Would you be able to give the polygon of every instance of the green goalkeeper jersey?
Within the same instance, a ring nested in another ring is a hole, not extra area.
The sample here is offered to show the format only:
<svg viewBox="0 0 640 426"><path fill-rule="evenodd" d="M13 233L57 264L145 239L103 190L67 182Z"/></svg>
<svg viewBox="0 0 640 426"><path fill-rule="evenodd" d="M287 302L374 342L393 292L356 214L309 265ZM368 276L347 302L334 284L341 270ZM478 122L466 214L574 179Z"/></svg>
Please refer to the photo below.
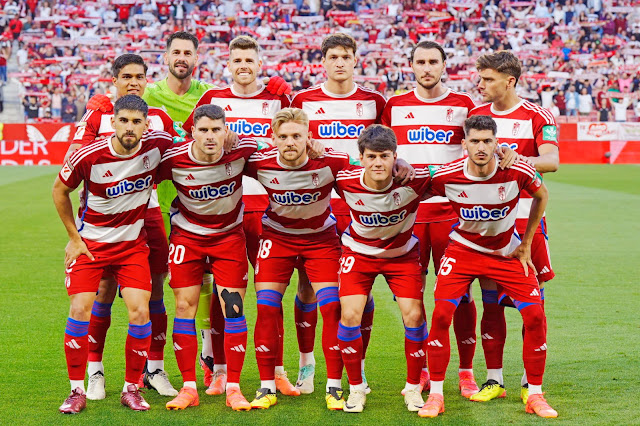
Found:
<svg viewBox="0 0 640 426"><path fill-rule="evenodd" d="M181 127L193 110L198 101L206 91L217 86L194 79L191 80L191 85L188 91L182 96L176 94L168 87L166 78L155 83L148 85L144 92L143 99L151 106L163 108L177 125Z"/></svg>

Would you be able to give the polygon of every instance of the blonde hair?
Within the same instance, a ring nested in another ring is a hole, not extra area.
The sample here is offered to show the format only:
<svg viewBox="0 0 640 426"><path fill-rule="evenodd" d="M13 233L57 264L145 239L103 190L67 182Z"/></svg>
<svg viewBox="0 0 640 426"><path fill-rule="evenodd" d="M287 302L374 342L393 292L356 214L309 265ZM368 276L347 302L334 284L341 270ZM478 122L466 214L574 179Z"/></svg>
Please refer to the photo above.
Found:
<svg viewBox="0 0 640 426"><path fill-rule="evenodd" d="M246 50L254 50L258 53L260 52L260 48L258 43L253 37L242 35L235 38L230 42L229 47L229 52L235 49Z"/></svg>
<svg viewBox="0 0 640 426"><path fill-rule="evenodd" d="M297 108L285 108L276 113L272 121L271 127L273 132L277 133L281 125L288 122L295 122L304 126L308 127L309 121L307 114L301 109Z"/></svg>

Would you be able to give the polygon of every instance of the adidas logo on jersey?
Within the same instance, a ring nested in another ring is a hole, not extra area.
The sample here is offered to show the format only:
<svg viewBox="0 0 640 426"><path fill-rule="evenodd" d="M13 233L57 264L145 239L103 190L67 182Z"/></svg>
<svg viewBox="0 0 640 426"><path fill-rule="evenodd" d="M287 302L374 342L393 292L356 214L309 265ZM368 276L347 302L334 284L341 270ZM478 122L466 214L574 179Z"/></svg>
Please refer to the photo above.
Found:
<svg viewBox="0 0 640 426"><path fill-rule="evenodd" d="M325 112L323 108L322 107L318 109L315 113L316 114L325 114Z"/></svg>
<svg viewBox="0 0 640 426"><path fill-rule="evenodd" d="M266 346L262 345L259 346L254 349L258 352L267 353L265 352L270 352L270 351Z"/></svg>
<svg viewBox="0 0 640 426"><path fill-rule="evenodd" d="M349 354L354 354L358 352L353 348L349 346L341 351L342 353Z"/></svg>
<svg viewBox="0 0 640 426"><path fill-rule="evenodd" d="M111 171L110 170L106 170L108 171L101 177L105 178L109 177L113 177L113 175Z"/></svg>
<svg viewBox="0 0 640 426"><path fill-rule="evenodd" d="M163 331L162 333L154 337L153 336L153 340L160 341L166 341L166 335Z"/></svg>
<svg viewBox="0 0 640 426"><path fill-rule="evenodd" d="M67 346L73 349L79 349L82 347L74 340L76 339L73 339L71 340L65 344Z"/></svg>
<svg viewBox="0 0 640 426"><path fill-rule="evenodd" d="M195 180L195 177L190 173L185 179L185 180L190 181Z"/></svg>
<svg viewBox="0 0 640 426"><path fill-rule="evenodd" d="M464 190L463 193L462 191L459 195L458 193L458 198L468 198L468 196Z"/></svg>
<svg viewBox="0 0 640 426"><path fill-rule="evenodd" d="M273 201L281 205L308 205L314 203L318 201L321 194L321 192L299 194L293 191L287 191L281 194L273 193L272 196Z"/></svg>
<svg viewBox="0 0 640 426"><path fill-rule="evenodd" d="M322 124L318 126L318 133L321 139L340 138L357 138L361 134L365 127L363 124L358 125L352 124L346 125L338 121L334 121L328 124Z"/></svg>
<svg viewBox="0 0 640 426"><path fill-rule="evenodd" d="M536 349L534 350L539 352L543 351L546 351L547 349L547 345L545 342L543 345Z"/></svg>
<svg viewBox="0 0 640 426"><path fill-rule="evenodd" d="M461 218L465 220L479 221L496 220L504 219L508 215L510 207L508 206L501 208L491 209L487 209L481 205L477 205L471 208L460 208L460 214Z"/></svg>
<svg viewBox="0 0 640 426"><path fill-rule="evenodd" d="M364 202L360 199L359 199L355 204L359 206L365 206Z"/></svg>
<svg viewBox="0 0 640 426"><path fill-rule="evenodd" d="M277 178L273 178L270 182L272 184L279 184L279 182Z"/></svg>
<svg viewBox="0 0 640 426"><path fill-rule="evenodd" d="M418 129L409 129L407 132L407 140L411 143L433 142L440 143L449 143L454 133L452 130L445 131L443 130L433 130L428 126L423 126Z"/></svg>
<svg viewBox="0 0 640 426"><path fill-rule="evenodd" d="M540 291L539 293L538 289L534 289L530 294L530 296L540 296Z"/></svg>
<svg viewBox="0 0 640 426"><path fill-rule="evenodd" d="M244 346L242 345L238 345L231 348L230 347L231 351L241 352L242 353L246 352Z"/></svg>
<svg viewBox="0 0 640 426"><path fill-rule="evenodd" d="M227 111L232 111L232 109L230 105L227 105L224 110Z"/></svg>
<svg viewBox="0 0 640 426"><path fill-rule="evenodd" d="M542 270L541 270L539 274L549 273L550 271L550 269L546 266L544 266Z"/></svg>
<svg viewBox="0 0 640 426"><path fill-rule="evenodd" d="M429 341L427 344L427 345L437 347L443 347L443 345L436 339L437 340Z"/></svg>
<svg viewBox="0 0 640 426"><path fill-rule="evenodd" d="M383 214L378 212L367 215L360 215L359 219L362 224L368 226L384 226L397 224L405 219L407 212L406 210L402 210L401 212L387 216Z"/></svg>
<svg viewBox="0 0 640 426"><path fill-rule="evenodd" d="M217 187L209 185L204 186L199 189L195 189L189 190L189 195L194 199L203 201L206 200L214 200L223 197L231 195L234 191L237 182L233 182Z"/></svg>
<svg viewBox="0 0 640 426"><path fill-rule="evenodd" d="M126 179L120 182L116 185L108 188L106 188L106 194L108 198L113 198L130 193L137 191L141 191L146 189L150 187L153 183L153 176L148 176L143 178L140 178L132 182Z"/></svg>
<svg viewBox="0 0 640 426"><path fill-rule="evenodd" d="M425 356L425 354L423 350L421 349L418 351L410 354L411 357L413 357L417 358Z"/></svg>
<svg viewBox="0 0 640 426"><path fill-rule="evenodd" d="M405 119L414 119L415 117L411 111L410 113L405 116Z"/></svg>

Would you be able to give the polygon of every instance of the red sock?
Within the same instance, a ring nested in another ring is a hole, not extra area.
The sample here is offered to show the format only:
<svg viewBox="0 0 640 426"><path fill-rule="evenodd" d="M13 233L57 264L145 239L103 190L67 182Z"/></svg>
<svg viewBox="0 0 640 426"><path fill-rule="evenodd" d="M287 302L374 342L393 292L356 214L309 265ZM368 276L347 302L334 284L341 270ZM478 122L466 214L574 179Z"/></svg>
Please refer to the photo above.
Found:
<svg viewBox="0 0 640 426"><path fill-rule="evenodd" d="M458 306L454 314L453 322L453 326L457 342L460 361L459 366L460 369L473 369L473 358L475 353L476 341L476 320L477 314L475 302L472 300L467 303L461 302Z"/></svg>
<svg viewBox="0 0 640 426"><path fill-rule="evenodd" d="M425 362L426 354L423 348L427 335L426 323L424 323L420 326L415 328L405 327L405 355L407 362L407 383L414 384L419 384L420 382L421 371Z"/></svg>
<svg viewBox="0 0 640 426"><path fill-rule="evenodd" d="M432 381L443 381L450 358L450 351L449 328L457 305L445 300L436 300L432 318L431 327L426 345L427 349L427 357L429 370Z"/></svg>
<svg viewBox="0 0 640 426"><path fill-rule="evenodd" d="M307 304L302 302L296 294L295 300L294 311L295 321L299 351L302 353L308 353L313 352L314 348L316 327L318 319L317 308L317 303L311 303Z"/></svg>
<svg viewBox="0 0 640 426"><path fill-rule="evenodd" d="M85 380L85 375L89 349L88 336L89 322L83 321L78 321L68 317L65 331L64 342L65 355L68 369L68 375L70 380Z"/></svg>
<svg viewBox="0 0 640 426"><path fill-rule="evenodd" d="M341 314L340 305L337 287L326 287L317 291L316 296L323 319L322 344L327 370L327 375L328 379L342 379L343 363L337 336L339 322Z"/></svg>
<svg viewBox="0 0 640 426"><path fill-rule="evenodd" d="M281 307L280 314L278 318L277 326L278 334L278 346L276 354L277 354L276 359L276 366L283 366L284 341L284 330L283 315L283 311Z"/></svg>
<svg viewBox="0 0 640 426"><path fill-rule="evenodd" d="M282 307L282 299L283 295L276 291L272 290L261 290L256 293L257 299L257 313L256 326L254 332L254 342L258 367L261 380L275 380L275 370L278 346L278 328L277 324L280 311Z"/></svg>
<svg viewBox="0 0 640 426"><path fill-rule="evenodd" d="M164 360L164 348L166 343L167 321L167 316L163 300L162 299L157 301L150 301L149 304L150 318L152 330L150 347L148 360Z"/></svg>
<svg viewBox="0 0 640 426"><path fill-rule="evenodd" d="M95 301L94 301L88 332L89 336L88 341L88 349L89 353L88 357L88 361L93 362L98 362L102 361L105 342L107 333L111 323L111 310L112 304L105 304Z"/></svg>
<svg viewBox="0 0 640 426"><path fill-rule="evenodd" d="M146 324L140 325L129 324L129 328L125 346L125 381L131 383L138 383L147 359L151 340L151 321Z"/></svg>
<svg viewBox="0 0 640 426"><path fill-rule="evenodd" d="M361 333L361 326L347 327L339 322L338 331L338 339L341 356L345 367L350 385L358 385L363 382L362 377L361 361L363 356L363 341Z"/></svg>
<svg viewBox="0 0 640 426"><path fill-rule="evenodd" d="M541 306L537 304L533 304L525 307L520 310L526 331L524 336L523 349L523 360L528 382L533 385L542 385L545 368L547 350L544 314Z"/></svg>
<svg viewBox="0 0 640 426"><path fill-rule="evenodd" d="M504 306L497 304L497 291L490 291L482 290L483 296L483 306L484 310L481 322L481 329L482 343L487 369L499 369L503 367L503 354L507 331L504 313Z"/></svg>
<svg viewBox="0 0 640 426"><path fill-rule="evenodd" d="M427 322L427 318L426 309L424 303L422 303L422 308L423 318L425 321L426 324ZM423 343L423 351L426 353L428 353L427 346L427 339L425 339ZM423 368L428 369L428 361L426 357L425 356L425 361L423 367Z"/></svg>
<svg viewBox="0 0 640 426"><path fill-rule="evenodd" d="M173 334L174 350L178 367L181 372L184 382L189 381L196 381L196 359L198 355L198 340L195 325L195 319L188 319L174 318Z"/></svg>
<svg viewBox="0 0 640 426"><path fill-rule="evenodd" d="M225 339L224 331L225 323L219 298L215 286L214 289L211 300L210 315L210 324L212 332L212 351L214 360L214 364L227 364L226 359L224 345L224 337Z"/></svg>
<svg viewBox="0 0 640 426"><path fill-rule="evenodd" d="M375 305L373 297L371 295L365 306L362 317L360 329L362 337L363 345L362 359L366 358L366 353L370 340L375 309Z"/></svg>
<svg viewBox="0 0 640 426"><path fill-rule="evenodd" d="M238 318L229 318L225 320L225 352L228 363L227 372L228 378L228 382L235 383L239 383L245 356L247 341L247 325L244 315Z"/></svg>

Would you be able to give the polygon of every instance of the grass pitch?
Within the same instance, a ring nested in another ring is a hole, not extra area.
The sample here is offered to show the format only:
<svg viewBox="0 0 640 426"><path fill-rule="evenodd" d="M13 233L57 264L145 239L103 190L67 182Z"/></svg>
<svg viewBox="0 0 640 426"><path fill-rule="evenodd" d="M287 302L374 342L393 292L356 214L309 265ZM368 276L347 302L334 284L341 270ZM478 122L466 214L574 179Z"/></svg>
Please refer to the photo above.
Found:
<svg viewBox="0 0 640 426"><path fill-rule="evenodd" d="M366 369L371 388L365 412L359 415L327 411L324 405L323 359L320 344L316 343L317 374L315 394L295 398L279 396L278 405L266 411L236 413L225 407L224 396L208 397L200 387L201 406L177 413L164 410L166 399L151 391L145 394L153 409L145 413L133 413L118 404L124 373L123 348L128 324L123 303L116 300L105 352L107 400L89 401L87 409L78 416L63 416L56 411L69 391L63 348L63 333L68 310L63 263L66 235L51 200L50 191L58 167L0 167L0 209L3 221L0 231L0 280L2 292L0 307L0 424L90 423L95 424L165 423L170 424L329 424L415 424L429 421L406 411L399 393L404 383L403 333L400 315L385 284L381 280L375 285L376 313ZM549 401L559 412L558 422L574 424L638 424L638 407L640 356L638 302L640 298L640 224L634 217L640 210L640 166L563 165L558 173L544 177L552 195L547 213L553 264L557 277L546 287L546 303L549 326L549 351L544 386ZM525 413L519 398L519 385L522 372L520 318L515 310L507 310L509 334L505 351L505 382L508 398L487 403L472 403L457 395L457 355L454 343L445 389L446 412L430 423L461 424L538 423L546 421ZM251 335L255 320L255 294L249 291L246 303L250 339L241 386L249 401L259 382ZM293 287L285 297L285 365L293 381L297 373L297 350L293 320ZM170 345L166 349L166 368L175 386L180 387L180 377ZM476 379L485 381L483 353L478 343L475 362ZM167 285L165 301L171 325L174 309L171 291ZM431 296L426 297L428 312L434 307ZM481 296L475 287L476 301Z"/></svg>

